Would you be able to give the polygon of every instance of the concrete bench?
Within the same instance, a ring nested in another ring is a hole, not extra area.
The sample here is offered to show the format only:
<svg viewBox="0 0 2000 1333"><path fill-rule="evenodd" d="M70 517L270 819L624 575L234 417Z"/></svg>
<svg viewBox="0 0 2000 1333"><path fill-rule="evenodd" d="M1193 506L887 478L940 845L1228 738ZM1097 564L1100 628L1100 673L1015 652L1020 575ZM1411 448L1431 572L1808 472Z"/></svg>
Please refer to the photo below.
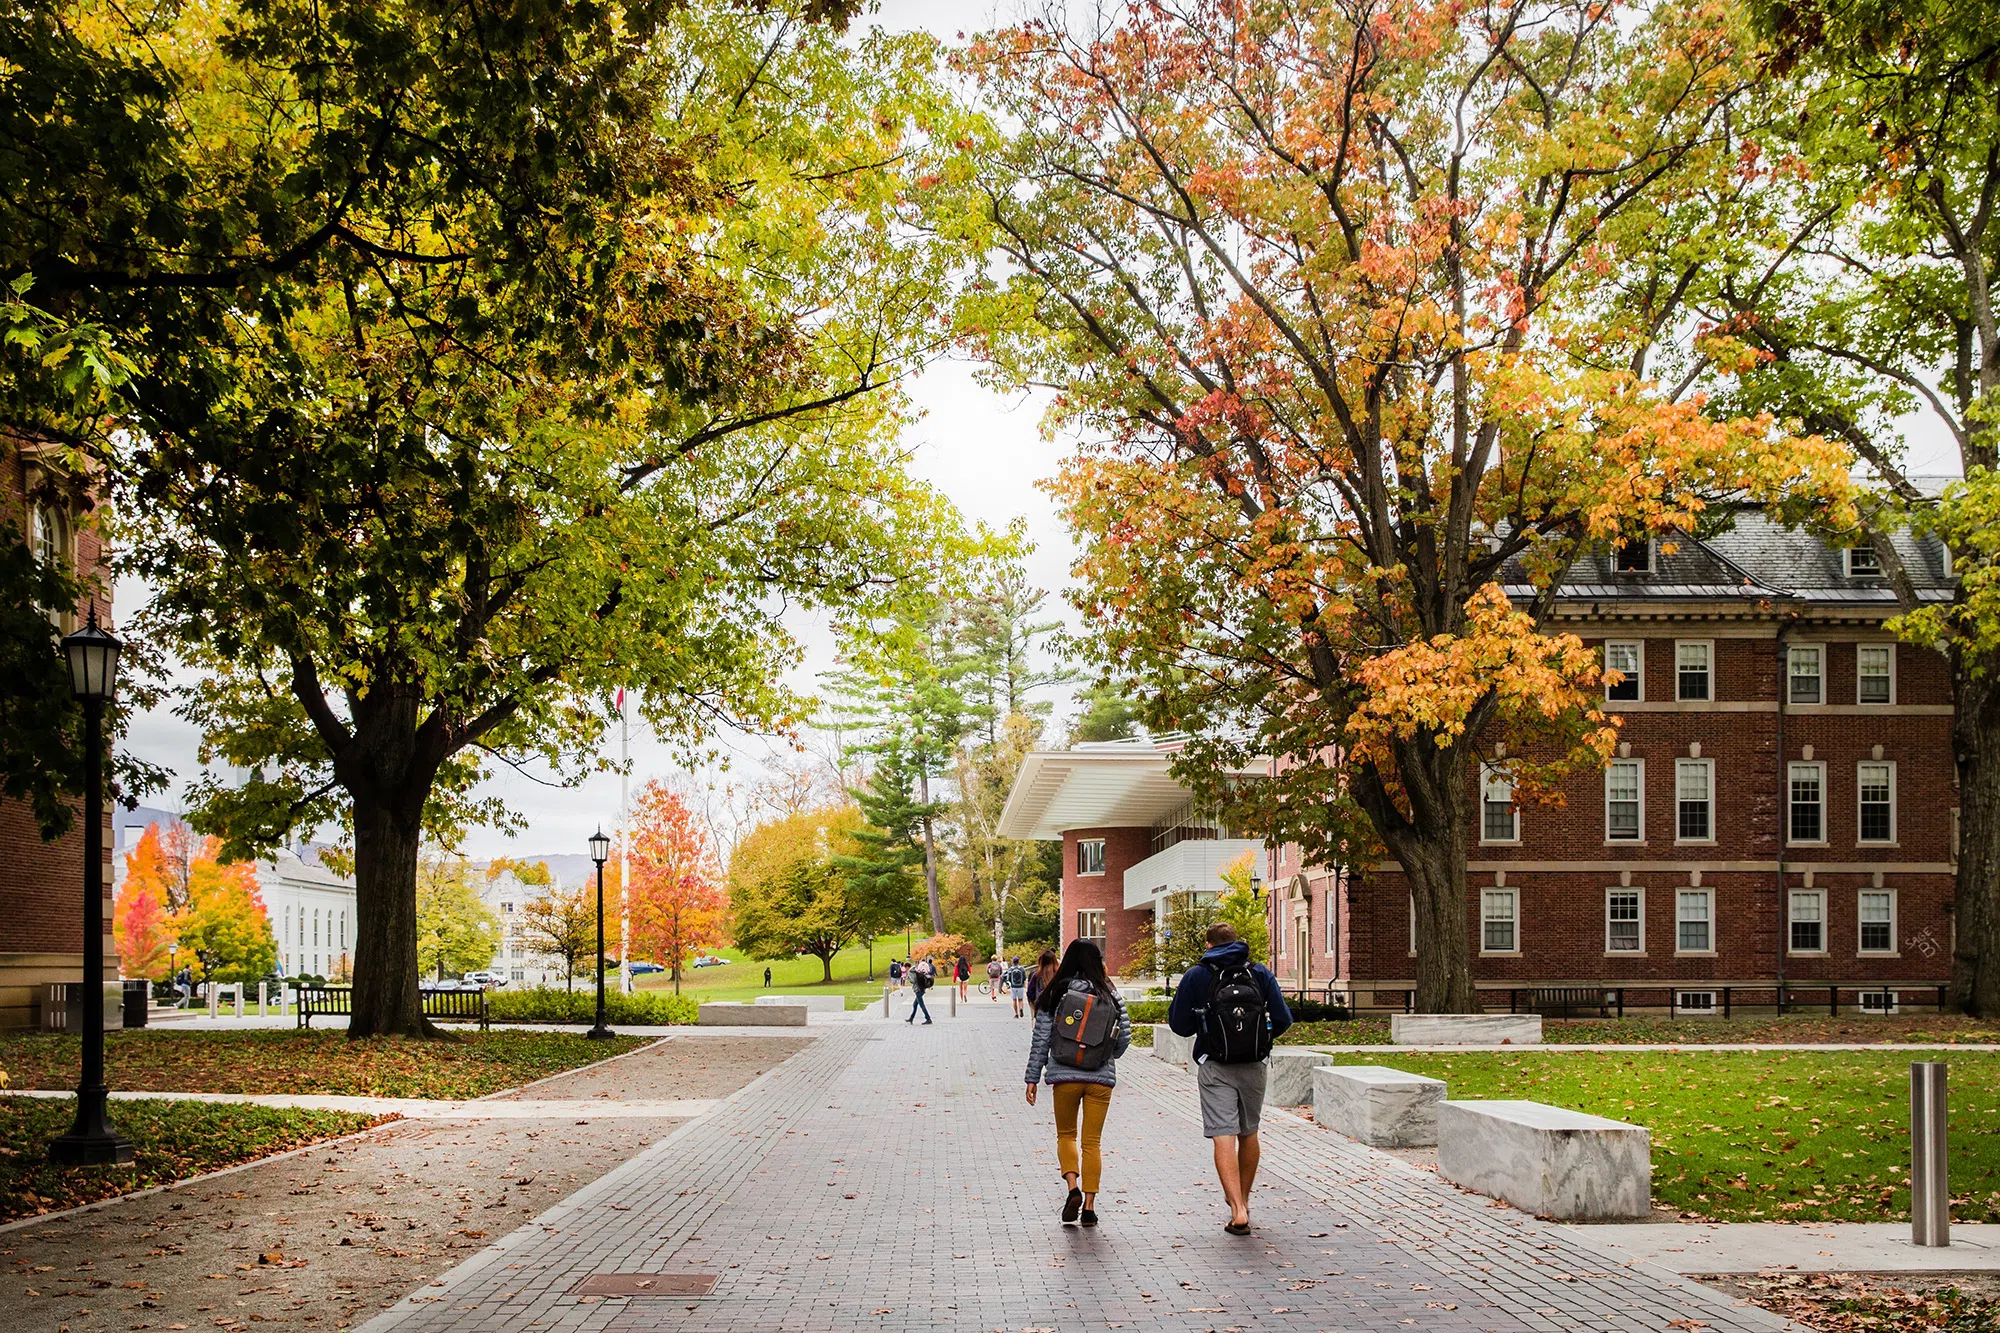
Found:
<svg viewBox="0 0 2000 1333"><path fill-rule="evenodd" d="M802 1005L771 1005L722 1002L710 1002L699 1004L697 1026L807 1026L808 1009Z"/></svg>
<svg viewBox="0 0 2000 1333"><path fill-rule="evenodd" d="M1640 1221L1650 1216L1650 1134L1644 1127L1530 1101L1443 1101L1437 1105L1438 1170L1442 1177L1465 1188L1494 1197L1537 1215L1565 1221Z"/></svg>
<svg viewBox="0 0 2000 1333"><path fill-rule="evenodd" d="M1192 1054L1194 1038L1177 1036L1166 1023L1155 1023L1153 1027L1153 1042L1152 1051L1155 1058L1185 1069L1193 1066Z"/></svg>
<svg viewBox="0 0 2000 1333"><path fill-rule="evenodd" d="M1542 1041L1542 1018L1534 1014L1483 1014L1399 1014L1391 1016L1391 1040L1396 1045L1457 1045L1480 1046L1507 1045L1539 1045Z"/></svg>
<svg viewBox="0 0 2000 1333"><path fill-rule="evenodd" d="M794 995L768 995L758 997L752 1002L757 1006L763 1007L784 1006L802 1006L810 1012L844 1012L846 1005L844 997L823 995L802 996Z"/></svg>
<svg viewBox="0 0 2000 1333"><path fill-rule="evenodd" d="M1444 1099L1447 1085L1442 1081L1383 1066L1325 1065L1312 1070L1314 1119L1317 1124L1375 1147L1427 1147L1438 1142L1437 1108Z"/></svg>
<svg viewBox="0 0 2000 1333"><path fill-rule="evenodd" d="M1314 1071L1319 1067L1331 1064L1333 1057L1326 1053L1306 1048L1280 1046L1272 1049L1268 1061L1266 1095L1266 1104L1282 1107L1302 1106L1312 1102L1314 1093Z"/></svg>

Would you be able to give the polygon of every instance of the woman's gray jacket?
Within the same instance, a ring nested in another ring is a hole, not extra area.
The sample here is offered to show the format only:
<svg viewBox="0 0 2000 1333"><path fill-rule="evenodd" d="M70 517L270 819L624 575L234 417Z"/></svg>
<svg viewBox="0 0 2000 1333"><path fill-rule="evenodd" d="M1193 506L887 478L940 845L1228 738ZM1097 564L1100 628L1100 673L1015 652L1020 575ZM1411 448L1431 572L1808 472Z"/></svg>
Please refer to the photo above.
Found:
<svg viewBox="0 0 2000 1333"><path fill-rule="evenodd" d="M1100 1084L1109 1087L1116 1084L1115 1061L1129 1050L1132 1032L1130 1018L1124 1002L1113 990L1108 998L1116 1005L1117 1019L1111 1058L1095 1070L1084 1070L1053 1061L1048 1057L1053 1030L1053 1014L1038 1007L1036 1011L1032 1043L1025 1075L1026 1084L1076 1082ZM1089 990L1089 983L1073 976L1069 982L1069 990Z"/></svg>

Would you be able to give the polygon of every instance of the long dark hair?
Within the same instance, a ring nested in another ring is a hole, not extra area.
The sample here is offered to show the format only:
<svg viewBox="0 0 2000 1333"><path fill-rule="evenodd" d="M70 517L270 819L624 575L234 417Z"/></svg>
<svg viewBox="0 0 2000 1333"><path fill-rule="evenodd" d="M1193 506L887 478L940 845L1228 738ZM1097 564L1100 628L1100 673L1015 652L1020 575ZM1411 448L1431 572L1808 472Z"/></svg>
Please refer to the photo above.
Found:
<svg viewBox="0 0 2000 1333"><path fill-rule="evenodd" d="M1103 955L1098 946L1088 940L1079 938L1072 941L1065 950L1055 975L1040 989L1036 1004L1037 1011L1053 1013L1060 996L1067 991L1069 979L1080 978L1090 983L1100 995L1108 996L1115 993L1106 971Z"/></svg>

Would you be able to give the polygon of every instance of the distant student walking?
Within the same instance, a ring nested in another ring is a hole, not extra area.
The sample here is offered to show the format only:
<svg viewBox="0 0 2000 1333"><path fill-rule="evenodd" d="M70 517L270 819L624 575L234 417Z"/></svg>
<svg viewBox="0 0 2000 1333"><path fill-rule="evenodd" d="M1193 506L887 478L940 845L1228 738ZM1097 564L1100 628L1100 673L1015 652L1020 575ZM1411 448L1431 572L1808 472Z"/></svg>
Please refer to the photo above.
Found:
<svg viewBox="0 0 2000 1333"><path fill-rule="evenodd" d="M1005 983L1011 995L1015 1018L1023 1017L1025 1013L1024 1005L1028 976L1027 970L1021 965L1019 958L1015 957L1010 962L1004 974Z"/></svg>
<svg viewBox="0 0 2000 1333"><path fill-rule="evenodd" d="M971 973L969 964L965 956L961 955L956 959L955 968L955 978L958 989L958 997L961 1002L967 1001L969 997L967 988Z"/></svg>
<svg viewBox="0 0 2000 1333"><path fill-rule="evenodd" d="M930 1025L933 1021L924 996L935 979L935 969L931 960L925 959L914 965L909 974L913 996L911 1012L906 1022L914 1024L918 1010L923 1012L925 1025Z"/></svg>
<svg viewBox="0 0 2000 1333"><path fill-rule="evenodd" d="M1054 976L1039 996L1026 1074L1026 1103L1036 1105L1039 1084L1045 1079L1052 1087L1059 1165L1068 1190L1061 1212L1061 1221L1094 1228L1099 1222L1093 1205L1102 1180L1101 1138L1116 1081L1115 1060L1129 1049L1132 1028L1124 1003L1109 981L1101 951L1090 941L1079 939L1070 943Z"/></svg>
<svg viewBox="0 0 2000 1333"><path fill-rule="evenodd" d="M991 1000L998 1002L1001 996L1001 986L1000 981L1004 968L997 956L988 962L985 969L988 980L988 989Z"/></svg>
<svg viewBox="0 0 2000 1333"><path fill-rule="evenodd" d="M1267 1060L1273 1041L1292 1025L1292 1016L1272 972L1250 959L1248 947L1227 922L1218 922L1207 929L1208 948L1200 962L1182 976L1170 1005L1167 1024L1176 1035L1195 1038L1193 1050L1204 1133L1212 1141L1215 1166L1231 1215L1224 1229L1234 1235L1249 1235L1249 1199L1260 1157L1258 1131L1267 1081Z"/></svg>

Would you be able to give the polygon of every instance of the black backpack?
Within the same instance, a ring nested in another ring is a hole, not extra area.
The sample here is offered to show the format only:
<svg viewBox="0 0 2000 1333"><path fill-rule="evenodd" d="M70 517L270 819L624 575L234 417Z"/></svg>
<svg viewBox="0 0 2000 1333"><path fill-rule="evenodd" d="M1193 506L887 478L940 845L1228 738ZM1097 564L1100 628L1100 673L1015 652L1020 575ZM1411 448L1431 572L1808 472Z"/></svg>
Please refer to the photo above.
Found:
<svg viewBox="0 0 2000 1333"><path fill-rule="evenodd" d="M1097 1070L1110 1059L1118 1027L1118 1009L1116 1000L1098 995L1093 988L1083 990L1067 989L1055 1005L1048 1055L1054 1063L1082 1070Z"/></svg>
<svg viewBox="0 0 2000 1333"><path fill-rule="evenodd" d="M1224 972L1211 968L1215 978L1207 1006L1203 1011L1201 1033L1204 1057L1222 1064L1254 1063L1268 1058L1272 1043L1264 994L1249 966L1243 965Z"/></svg>

